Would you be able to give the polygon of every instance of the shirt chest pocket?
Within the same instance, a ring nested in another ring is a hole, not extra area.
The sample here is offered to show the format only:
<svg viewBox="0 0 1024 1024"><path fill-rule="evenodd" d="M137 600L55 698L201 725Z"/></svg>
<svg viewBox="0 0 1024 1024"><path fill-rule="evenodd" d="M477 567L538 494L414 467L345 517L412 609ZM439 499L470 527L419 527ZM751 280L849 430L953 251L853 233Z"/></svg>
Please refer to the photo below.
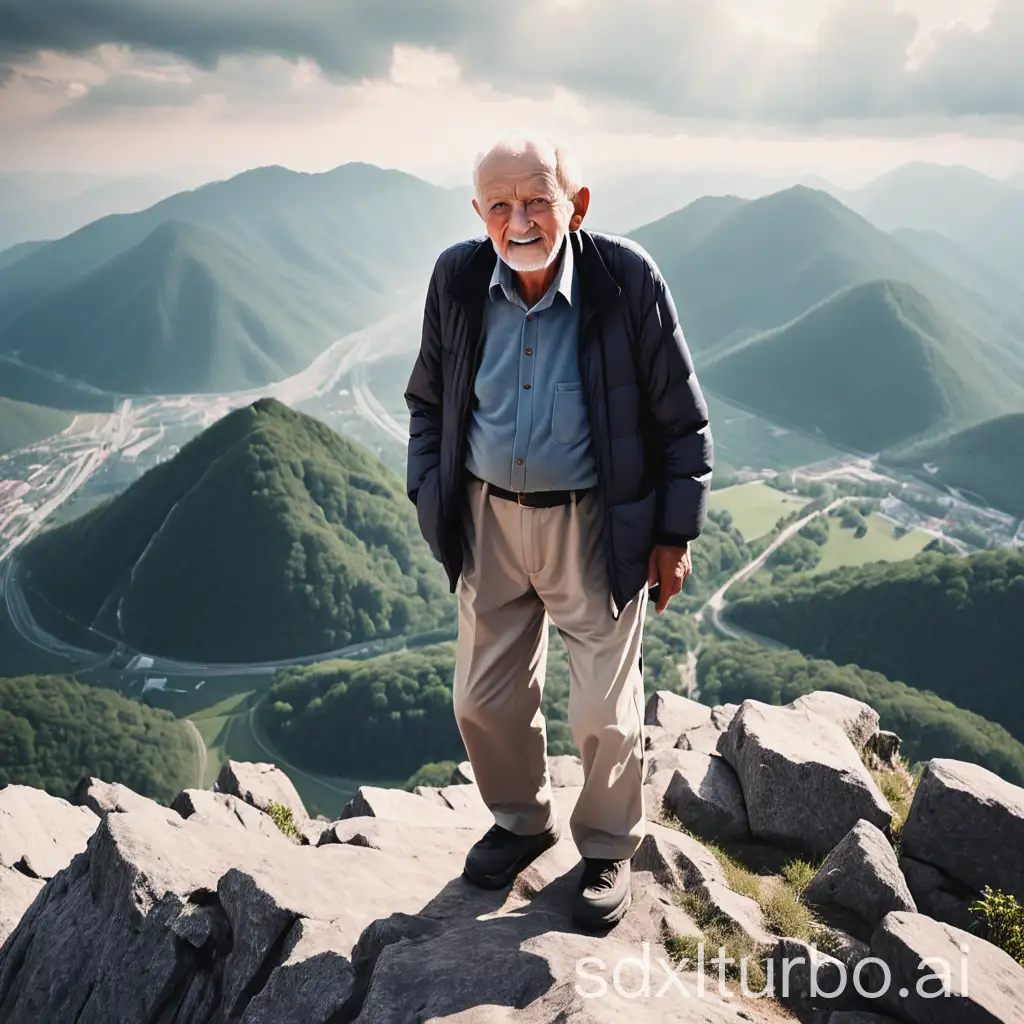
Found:
<svg viewBox="0 0 1024 1024"><path fill-rule="evenodd" d="M555 387L551 423L551 433L554 440L564 444L575 444L584 440L588 432L587 412L581 382L557 383Z"/></svg>

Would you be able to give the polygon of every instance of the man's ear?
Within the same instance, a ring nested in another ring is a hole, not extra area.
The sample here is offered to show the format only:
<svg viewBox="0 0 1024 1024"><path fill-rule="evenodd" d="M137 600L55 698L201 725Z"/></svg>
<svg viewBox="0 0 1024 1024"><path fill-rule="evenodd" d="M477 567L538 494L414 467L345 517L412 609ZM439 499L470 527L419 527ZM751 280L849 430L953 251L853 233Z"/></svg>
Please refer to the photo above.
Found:
<svg viewBox="0 0 1024 1024"><path fill-rule="evenodd" d="M480 218L485 221L486 219L481 211L478 201L474 198L472 201L472 205L474 209Z"/></svg>
<svg viewBox="0 0 1024 1024"><path fill-rule="evenodd" d="M581 187L577 193L573 203L573 213L570 219L569 228L572 232L579 229L588 210L590 198L590 193L588 187Z"/></svg>

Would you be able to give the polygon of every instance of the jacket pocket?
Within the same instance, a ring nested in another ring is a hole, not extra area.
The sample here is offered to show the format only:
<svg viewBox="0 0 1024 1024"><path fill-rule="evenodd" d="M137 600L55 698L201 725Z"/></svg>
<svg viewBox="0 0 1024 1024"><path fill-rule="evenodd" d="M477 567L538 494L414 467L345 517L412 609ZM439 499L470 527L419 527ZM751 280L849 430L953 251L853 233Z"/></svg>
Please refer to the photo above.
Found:
<svg viewBox="0 0 1024 1024"><path fill-rule="evenodd" d="M420 530L423 537L437 561L442 561L439 538L439 527L441 521L439 487L440 467L435 467L428 472L421 485L417 494L416 508Z"/></svg>
<svg viewBox="0 0 1024 1024"><path fill-rule="evenodd" d="M564 444L576 444L585 439L588 428L586 407L581 383L556 383L555 388L551 424L551 433L554 440Z"/></svg>
<svg viewBox="0 0 1024 1024"><path fill-rule="evenodd" d="M657 508L657 493L653 488L644 498L631 502L609 506L610 542L614 577L621 587L626 600L630 600L646 585L649 556L653 547L653 538Z"/></svg>

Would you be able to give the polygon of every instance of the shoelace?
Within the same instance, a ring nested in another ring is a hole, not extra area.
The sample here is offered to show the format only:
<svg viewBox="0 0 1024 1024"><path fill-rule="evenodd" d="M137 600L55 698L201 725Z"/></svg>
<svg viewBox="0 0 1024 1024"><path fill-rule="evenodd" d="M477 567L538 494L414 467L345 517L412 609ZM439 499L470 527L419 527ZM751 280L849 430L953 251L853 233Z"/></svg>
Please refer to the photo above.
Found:
<svg viewBox="0 0 1024 1024"><path fill-rule="evenodd" d="M612 887L618 876L620 862L612 860L591 860L586 862L582 882L582 887L600 889Z"/></svg>

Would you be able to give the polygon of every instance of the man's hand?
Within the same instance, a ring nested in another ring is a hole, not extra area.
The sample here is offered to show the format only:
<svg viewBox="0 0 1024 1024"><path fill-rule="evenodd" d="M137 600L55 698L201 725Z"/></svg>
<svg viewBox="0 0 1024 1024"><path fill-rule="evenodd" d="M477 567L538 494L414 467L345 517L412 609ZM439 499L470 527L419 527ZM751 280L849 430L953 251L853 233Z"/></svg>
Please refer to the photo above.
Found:
<svg viewBox="0 0 1024 1024"><path fill-rule="evenodd" d="M671 597L679 593L685 579L692 571L691 558L688 546L681 547L662 545L655 545L649 558L648 573L648 586L659 584L656 612L660 614L665 610Z"/></svg>

